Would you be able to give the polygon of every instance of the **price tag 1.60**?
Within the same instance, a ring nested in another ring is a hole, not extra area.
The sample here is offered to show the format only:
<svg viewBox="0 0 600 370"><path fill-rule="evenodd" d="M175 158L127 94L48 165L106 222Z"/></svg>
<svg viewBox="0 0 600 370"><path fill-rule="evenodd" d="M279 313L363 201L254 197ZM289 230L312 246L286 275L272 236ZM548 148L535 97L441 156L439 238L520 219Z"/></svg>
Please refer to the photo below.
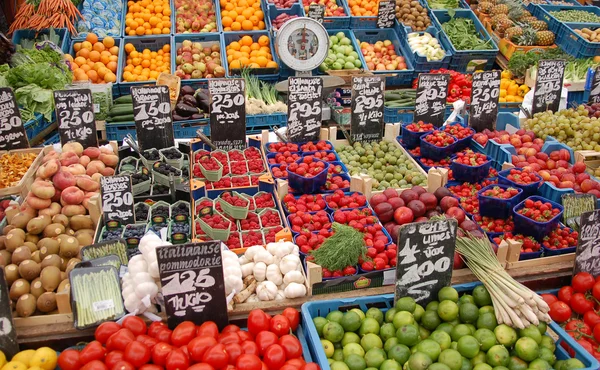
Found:
<svg viewBox="0 0 600 370"><path fill-rule="evenodd" d="M105 225L112 226L114 222L123 225L131 224L135 222L134 198L133 194L131 180L130 176L105 176L101 178L101 190L102 208Z"/></svg>
<svg viewBox="0 0 600 370"><path fill-rule="evenodd" d="M9 150L29 148L29 143L22 121L14 93L11 88L0 88L0 150Z"/></svg>
<svg viewBox="0 0 600 370"><path fill-rule="evenodd" d="M54 98L60 138L63 145L72 141L79 142L84 148L98 146L95 119L93 111L93 105L91 89L75 89L73 90L58 90L54 91Z"/></svg>

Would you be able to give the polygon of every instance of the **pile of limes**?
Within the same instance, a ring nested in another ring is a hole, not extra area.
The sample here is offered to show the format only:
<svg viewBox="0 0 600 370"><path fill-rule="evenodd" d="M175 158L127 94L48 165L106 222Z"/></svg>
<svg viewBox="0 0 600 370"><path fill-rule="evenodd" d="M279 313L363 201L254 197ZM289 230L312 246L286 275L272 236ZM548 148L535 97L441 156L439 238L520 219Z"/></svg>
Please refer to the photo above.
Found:
<svg viewBox="0 0 600 370"><path fill-rule="evenodd" d="M501 370L547 370L551 369L564 370L586 368L578 359L556 360L554 353L556 348L553 339L545 334L546 330L545 323L518 331L504 324L498 325L489 293L483 286L477 286L471 294L460 296L454 288L446 287L438 292L438 301L432 301L424 308L409 297L398 299L394 307L384 312L377 308L370 308L365 312L357 308L344 312L332 311L325 317L317 317L312 320L320 336L322 345L332 370Z"/></svg>

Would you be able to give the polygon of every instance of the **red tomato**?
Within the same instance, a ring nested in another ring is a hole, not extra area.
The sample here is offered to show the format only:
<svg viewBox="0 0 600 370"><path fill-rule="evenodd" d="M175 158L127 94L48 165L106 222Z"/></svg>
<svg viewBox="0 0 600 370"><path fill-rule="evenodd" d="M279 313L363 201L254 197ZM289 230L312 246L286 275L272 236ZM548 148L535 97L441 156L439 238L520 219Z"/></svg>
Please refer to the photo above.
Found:
<svg viewBox="0 0 600 370"><path fill-rule="evenodd" d="M189 365L189 359L185 353L180 349L174 349L167 355L166 362L166 370L184 370L188 369Z"/></svg>
<svg viewBox="0 0 600 370"><path fill-rule="evenodd" d="M153 364L146 364L142 366L137 370L163 370L163 367Z"/></svg>
<svg viewBox="0 0 600 370"><path fill-rule="evenodd" d="M162 366L166 365L166 359L168 355L174 348L169 344L164 342L160 342L154 346L151 352L152 362L157 365Z"/></svg>
<svg viewBox="0 0 600 370"><path fill-rule="evenodd" d="M593 328L598 324L600 323L600 315L598 315L595 311L591 310L586 312L585 311L583 318L584 322L590 326L592 328Z"/></svg>
<svg viewBox="0 0 600 370"><path fill-rule="evenodd" d="M593 329L593 336L596 341L599 341L600 339L600 325L596 325Z"/></svg>
<svg viewBox="0 0 600 370"><path fill-rule="evenodd" d="M573 288L570 286L566 286L564 287L563 287L559 290L558 295L559 300L568 304L569 304L571 299L574 292Z"/></svg>
<svg viewBox="0 0 600 370"><path fill-rule="evenodd" d="M82 365L80 361L80 355L79 351L72 349L68 349L60 353L57 362L59 367L63 370L78 370Z"/></svg>
<svg viewBox="0 0 600 370"><path fill-rule="evenodd" d="M286 363L286 365L290 365L295 367L299 369L307 363L301 358L293 358L295 359L288 360ZM285 348L284 349L285 351Z"/></svg>
<svg viewBox="0 0 600 370"><path fill-rule="evenodd" d="M116 350L124 351L126 346L131 342L135 340L135 336L130 330L126 328L122 328L108 338L106 345L106 349L109 351Z"/></svg>
<svg viewBox="0 0 600 370"><path fill-rule="evenodd" d="M262 363L259 357L252 354L243 354L238 357L236 362L236 366L238 370L262 370Z"/></svg>
<svg viewBox="0 0 600 370"><path fill-rule="evenodd" d="M586 311L593 310L594 304L592 300L586 298L585 294L581 293L574 293L570 305L573 311L580 314L584 314Z"/></svg>
<svg viewBox="0 0 600 370"><path fill-rule="evenodd" d="M218 327L215 323L211 321L206 321L208 322L205 322L197 328L197 331L196 336L200 337L203 336L208 336L212 337L216 339L219 333Z"/></svg>
<svg viewBox="0 0 600 370"><path fill-rule="evenodd" d="M122 360L118 362L110 369L113 370L134 370L137 368L128 362L123 360Z"/></svg>
<svg viewBox="0 0 600 370"><path fill-rule="evenodd" d="M107 367L111 368L118 362L122 360L123 360L124 355L122 351L115 350L115 351L108 352L104 360L104 364L105 363ZM62 370L62 365L61 368Z"/></svg>
<svg viewBox="0 0 600 370"><path fill-rule="evenodd" d="M284 316L282 315L275 315L270 321L270 331L274 333L279 337L290 333L290 323L288 319Z"/></svg>
<svg viewBox="0 0 600 370"><path fill-rule="evenodd" d="M286 317L288 320L290 324L290 328L294 331L296 331L297 327L298 327L300 319L300 316L299 311L293 308L289 307L283 311L282 315Z"/></svg>
<svg viewBox="0 0 600 370"><path fill-rule="evenodd" d="M301 357L302 355L302 348L300 343L298 339L293 336L288 334L281 337L278 343L283 348L286 355L286 359L288 360Z"/></svg>
<svg viewBox="0 0 600 370"><path fill-rule="evenodd" d="M283 367L282 366L280 370L299 370L300 368L290 365L286 363Z"/></svg>
<svg viewBox="0 0 600 370"><path fill-rule="evenodd" d="M278 339L277 335L276 334L269 331L263 331L256 335L256 341L255 341L258 346L260 354L262 357L264 354L266 349L270 346L277 343Z"/></svg>
<svg viewBox="0 0 600 370"><path fill-rule="evenodd" d="M229 364L234 365L235 365L236 362L238 357L243 353L242 347L237 343L227 343L229 344L225 344L225 350L229 356Z"/></svg>
<svg viewBox="0 0 600 370"><path fill-rule="evenodd" d="M135 336L148 333L147 332L147 326L144 320L141 318L137 316L128 316L123 320L122 325L123 327L129 329Z"/></svg>
<svg viewBox="0 0 600 370"><path fill-rule="evenodd" d="M155 338L157 333L163 328L168 328L168 327L165 323L158 321L159 322L154 322L150 324L147 334L150 336Z"/></svg>
<svg viewBox="0 0 600 370"><path fill-rule="evenodd" d="M188 358L190 358L189 350L188 350L187 346L183 345L185 346L178 347L182 350L183 350L183 351Z"/></svg>
<svg viewBox="0 0 600 370"><path fill-rule="evenodd" d="M592 330L590 326L583 321L581 320L570 320L565 326L565 330L570 333L578 334L580 333L588 335L592 335ZM574 338L579 339L577 336L573 336Z"/></svg>
<svg viewBox="0 0 600 370"><path fill-rule="evenodd" d="M151 350L144 344L140 342L136 341L131 341L127 346L124 353L124 359L136 367L140 367L150 361L151 355Z"/></svg>
<svg viewBox="0 0 600 370"><path fill-rule="evenodd" d="M226 332L222 333L218 336L218 342L222 344L234 343L238 343L242 342L237 332L231 331L230 332Z"/></svg>
<svg viewBox="0 0 600 370"><path fill-rule="evenodd" d="M103 361L106 353L106 350L99 341L92 341L83 348L80 353L79 358L80 364L84 365L94 360L98 360Z"/></svg>
<svg viewBox="0 0 600 370"><path fill-rule="evenodd" d="M88 363L81 368L81 370L108 370L108 369L104 363L98 360L95 360Z"/></svg>
<svg viewBox="0 0 600 370"><path fill-rule="evenodd" d="M238 325L230 324L223 328L224 329L220 332L222 333L237 332L241 330Z"/></svg>
<svg viewBox="0 0 600 370"><path fill-rule="evenodd" d="M542 299L549 305L559 300L558 299L558 298L552 294L541 294Z"/></svg>
<svg viewBox="0 0 600 370"><path fill-rule="evenodd" d="M193 339L189 342L187 347L189 352L190 357L193 361L198 362L202 361L202 358L207 350L217 344L217 342L215 338L211 336L200 336L202 337L197 337Z"/></svg>
<svg viewBox="0 0 600 370"><path fill-rule="evenodd" d="M172 330L168 329L168 327L164 327L159 330L156 334L155 338L160 342L170 343L171 342Z"/></svg>
<svg viewBox="0 0 600 370"><path fill-rule="evenodd" d="M264 353L263 360L267 366L269 370L277 370L281 368L285 364L286 358L286 354L282 346L278 344L273 344L266 349Z"/></svg>
<svg viewBox="0 0 600 370"><path fill-rule="evenodd" d="M587 291L592 289L595 282L594 277L590 274L586 272L578 272L573 278L571 284L575 292L584 293Z"/></svg>
<svg viewBox="0 0 600 370"><path fill-rule="evenodd" d="M245 354L252 354L256 356L259 356L260 352L258 345L253 341L245 341L241 343L241 345L242 349Z"/></svg>
<svg viewBox="0 0 600 370"><path fill-rule="evenodd" d="M270 317L266 313L261 310L253 310L249 313L247 322L248 326L248 330L251 334L255 336L262 331L268 331L269 329Z"/></svg>
<svg viewBox="0 0 600 370"><path fill-rule="evenodd" d="M228 365L229 361L229 356L225 349L225 346L222 344L217 344L207 350L204 354L202 360L203 363L206 363L212 366L216 369L224 369Z"/></svg>
<svg viewBox="0 0 600 370"><path fill-rule="evenodd" d="M96 340L103 344L105 344L109 337L120 329L121 329L121 325L117 324L116 322L112 322L108 321L100 324L96 330L94 335Z"/></svg>
<svg viewBox="0 0 600 370"><path fill-rule="evenodd" d="M550 305L550 311L549 313L552 319L553 320L559 323L565 322L570 318L572 313L570 308L568 304L562 301L558 301Z"/></svg>
<svg viewBox="0 0 600 370"><path fill-rule="evenodd" d="M199 364L195 364L188 368L188 370L213 370L215 369L211 366L207 364L201 363L197 363Z"/></svg>
<svg viewBox="0 0 600 370"><path fill-rule="evenodd" d="M241 330L237 332L237 334L242 342L248 340L253 341L254 339L254 337L248 332L244 330Z"/></svg>
<svg viewBox="0 0 600 370"><path fill-rule="evenodd" d="M312 363L312 362L304 365L301 369L302 370L320 370L320 368L316 363Z"/></svg>
<svg viewBox="0 0 600 370"><path fill-rule="evenodd" d="M593 353L594 349L592 345L588 340L584 339L578 339L577 342L580 345L589 353ZM567 350L567 351L571 357L575 357L575 352L570 346Z"/></svg>
<svg viewBox="0 0 600 370"><path fill-rule="evenodd" d="M186 345L196 336L196 327L194 323L190 321L186 321L179 324L173 331L171 337L171 342L174 346L179 347Z"/></svg>
<svg viewBox="0 0 600 370"><path fill-rule="evenodd" d="M139 335L136 337L136 341L140 342L147 346L150 349L152 349L155 345L159 343L157 339L154 338L147 335L145 335L141 334L143 335Z"/></svg>
<svg viewBox="0 0 600 370"><path fill-rule="evenodd" d="M597 281L594 285L592 289L592 295L598 300L600 300L600 281Z"/></svg>

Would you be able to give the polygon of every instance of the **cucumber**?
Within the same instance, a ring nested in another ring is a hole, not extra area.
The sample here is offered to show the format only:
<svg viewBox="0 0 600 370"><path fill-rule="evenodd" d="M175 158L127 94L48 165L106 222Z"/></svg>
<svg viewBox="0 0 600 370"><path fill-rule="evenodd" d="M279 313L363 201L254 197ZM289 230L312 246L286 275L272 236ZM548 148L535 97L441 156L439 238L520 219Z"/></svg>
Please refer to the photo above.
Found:
<svg viewBox="0 0 600 370"><path fill-rule="evenodd" d="M114 104L119 105L117 104L127 103L132 104L132 96L130 95L125 95L114 99Z"/></svg>
<svg viewBox="0 0 600 370"><path fill-rule="evenodd" d="M119 104L121 105L117 105L113 106L109 112L110 117L125 115L133 114L133 105L131 104Z"/></svg>
<svg viewBox="0 0 600 370"><path fill-rule="evenodd" d="M124 115L112 116L108 119L110 123L111 122L133 122L134 120L134 115L132 114L126 114Z"/></svg>

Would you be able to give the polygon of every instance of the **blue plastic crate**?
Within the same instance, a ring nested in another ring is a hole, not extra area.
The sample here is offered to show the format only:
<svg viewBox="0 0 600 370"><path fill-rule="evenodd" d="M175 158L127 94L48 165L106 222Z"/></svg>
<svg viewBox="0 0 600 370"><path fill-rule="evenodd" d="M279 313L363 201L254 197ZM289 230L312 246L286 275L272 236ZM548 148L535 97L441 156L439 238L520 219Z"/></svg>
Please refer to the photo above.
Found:
<svg viewBox="0 0 600 370"><path fill-rule="evenodd" d="M23 39L34 39L40 35L46 35L49 33L49 29L46 29L39 31L28 29L19 29L14 32L12 38L12 44L19 45ZM54 29L56 34L60 37L60 42L57 46L65 53L69 52L70 40L71 42L70 34L66 28L57 28L59 29Z"/></svg>
<svg viewBox="0 0 600 370"><path fill-rule="evenodd" d="M585 96L585 91L569 91L567 97L567 106L569 107L573 105L573 104L578 105L582 104L587 103L587 100ZM598 55L600 55L600 49L597 54Z"/></svg>
<svg viewBox="0 0 600 370"><path fill-rule="evenodd" d="M528 197L537 194L539 186L542 182L542 178L536 173L532 173L540 180L538 182L526 185L516 183L508 179L507 177L509 174L511 169L507 169L499 172L498 175L498 180L499 184L509 185L523 190L522 197ZM513 169L522 170L521 168L511 168Z"/></svg>
<svg viewBox="0 0 600 370"><path fill-rule="evenodd" d="M488 41L493 48L489 50L457 50L451 42L443 30L440 34L441 38L440 42L453 53L449 68L461 72L472 72L477 69L477 66L483 66L483 68L488 70L493 68L496 57L499 51L498 47L474 13L469 9L452 10L455 12L454 17L465 18L472 20L481 39ZM451 18L448 10L432 10L432 21L440 30L442 24L448 22Z"/></svg>
<svg viewBox="0 0 600 370"><path fill-rule="evenodd" d="M563 23L559 29L556 39L556 44L560 47L567 53L577 58L585 58L600 55L600 43L587 41L575 31L576 29L589 28L591 24L581 23Z"/></svg>
<svg viewBox="0 0 600 370"><path fill-rule="evenodd" d="M535 16L547 22L549 30L553 32L557 35L559 35L562 27L564 26L564 22L559 20L550 14L550 12L565 10L577 10L589 12L600 16L600 8L593 6L589 6L555 5L538 5L535 9L536 14L532 13ZM600 22L596 23L585 23L589 26L600 27Z"/></svg>
<svg viewBox="0 0 600 370"><path fill-rule="evenodd" d="M105 127L107 140L112 141L121 141L129 134L133 136L133 138L137 140L137 136L135 124L134 122L118 123L112 123L106 122Z"/></svg>
<svg viewBox="0 0 600 370"><path fill-rule="evenodd" d="M34 118L26 122L23 126L27 135L28 139L29 140L30 140L36 136L40 131L40 127L42 126L43 115L42 115L38 113L34 113Z"/></svg>
<svg viewBox="0 0 600 370"><path fill-rule="evenodd" d="M410 27L406 27L397 22L395 29L399 37L403 51L408 57L411 60L415 74L418 73L426 73L435 69L448 68L453 54L441 44L440 37L441 31L437 29L433 26L429 26L426 31L418 32L413 32ZM438 40L440 47L445 51L446 55L441 61L428 61L426 57L412 51L408 43L408 34L413 33L417 33L420 35L425 34L423 33L427 32Z"/></svg>
<svg viewBox="0 0 600 370"><path fill-rule="evenodd" d="M282 14L295 15L299 17L304 17L305 13L304 9L299 2L294 4L289 8L276 8L275 4L269 3L266 5L268 10L266 14L267 17L268 27L274 35L277 33L277 30L273 28L273 22L278 16Z"/></svg>
<svg viewBox="0 0 600 370"><path fill-rule="evenodd" d="M396 108L384 107L384 123L412 123L414 114L414 107Z"/></svg>
<svg viewBox="0 0 600 370"><path fill-rule="evenodd" d="M344 10L344 16L330 17L324 16L322 25L327 29L346 29L350 28L351 17L350 16L350 10L345 0L336 0L336 4ZM314 0L307 0L305 1L300 1L300 4L303 6L305 14L308 10L309 4L318 3L318 1Z"/></svg>
<svg viewBox="0 0 600 370"><path fill-rule="evenodd" d="M488 155L501 165L506 162L511 163L511 155L516 155L517 153L515 148L509 144L501 144L489 139L485 147L474 140L471 140L469 147L475 151ZM515 128L520 129L520 124L518 116L514 114L505 112L500 112L497 117L496 126L496 130L499 131L506 130L506 127L510 125Z"/></svg>
<svg viewBox="0 0 600 370"><path fill-rule="evenodd" d="M128 2L126 1L124 2L123 15L123 20L121 30L121 34L123 38L128 38L133 37L138 38L145 38L152 39L159 36L170 36L175 34L175 26L176 22L175 21L174 0L170 0L171 8L170 22L171 20L170 34L153 35L149 35L137 36L129 35L124 31L126 30L125 17L128 11Z"/></svg>
<svg viewBox="0 0 600 370"><path fill-rule="evenodd" d="M487 161L480 165L476 166L470 166L459 163L453 160L450 167L452 169L455 180L463 182L478 182L483 180L488 176L492 161L491 157L487 156Z"/></svg>
<svg viewBox="0 0 600 370"><path fill-rule="evenodd" d="M512 186L507 185L497 184L493 184L485 187L478 192L477 195L479 202L479 213L483 216L505 219L509 217L512 213L512 209L521 201L523 190L519 188L515 188L518 190L518 194L508 199L503 199L495 198L483 195L485 191L498 187L506 190Z"/></svg>
<svg viewBox="0 0 600 370"><path fill-rule="evenodd" d="M188 139L197 137L197 131L201 129L206 136L210 135L210 130L209 119L200 119L202 120L178 121L173 122L174 136L178 139Z"/></svg>
<svg viewBox="0 0 600 370"><path fill-rule="evenodd" d="M244 32L226 32L222 34L221 43L221 50L226 50L227 45L234 41L239 41L244 36L251 36L256 43L261 36L269 36L271 53L273 59L278 65L280 64L278 58L274 44L274 37L272 37L268 31L246 31ZM262 81L276 81L279 77L279 69L269 68L259 68L250 70L252 74L255 74ZM227 59L226 57L223 62L226 72L226 76L232 78L236 78L240 77L239 72L241 70L237 70L238 74L235 74L234 71L230 71Z"/></svg>
<svg viewBox="0 0 600 370"><path fill-rule="evenodd" d="M385 29L367 30L353 30L359 48L357 51L364 67L376 75L381 74L393 74L396 76L386 77L386 87L393 86L410 85L412 81L412 77L414 70L410 58L402 49L400 40L396 32L390 28ZM388 70L382 71L370 70L360 50L360 42L367 42L372 44L384 40L390 40L394 46L395 51L398 56L404 57L406 64L406 70ZM351 17L354 18L364 18L362 17Z"/></svg>
<svg viewBox="0 0 600 370"><path fill-rule="evenodd" d="M572 166L575 162L575 158L574 154L573 149L565 144L558 141L554 138L548 135L544 144L541 151L544 153L549 154L554 151L557 151L563 149L567 150L569 152L570 158L569 162Z"/></svg>
<svg viewBox="0 0 600 370"><path fill-rule="evenodd" d="M222 24L221 19L221 12L220 5L219 1L213 1L213 5L215 8L215 12L217 28L215 32L210 32L210 34L223 32ZM172 15L171 17L173 26L172 31L172 35L182 35L183 33L177 32L177 16L175 0L171 0L170 3ZM193 34L192 32L187 34ZM202 33L203 35L208 33Z"/></svg>
<svg viewBox="0 0 600 370"><path fill-rule="evenodd" d="M341 190L345 192L351 191L350 190L350 186L349 186L345 188L341 188L333 190L329 190L325 189L325 185L323 185L318 191L318 193L327 194L333 193L337 190ZM344 173L339 175L334 175L331 177L340 177L344 180L350 181L350 176ZM299 195L303 194L301 192L294 189L290 186L289 192L295 195Z"/></svg>
<svg viewBox="0 0 600 370"><path fill-rule="evenodd" d="M270 126L268 127L279 126L287 126L287 113L274 113L272 114L248 115L246 115L246 124L247 130L252 128L259 127Z"/></svg>
<svg viewBox="0 0 600 370"><path fill-rule="evenodd" d="M513 208L513 214L515 225L515 233L520 233L524 235L533 236L536 240L541 241L559 222L562 216L563 210L564 208L560 204L539 196L530 196L522 201ZM551 204L553 209L557 208L561 211L550 220L546 222L537 222L516 212L523 208L526 200L548 202Z"/></svg>
<svg viewBox="0 0 600 370"><path fill-rule="evenodd" d="M176 35L171 38L171 70L175 71L177 66L176 62L177 54L176 50L182 46L183 41L187 40L201 43L202 47L211 47L218 44L220 50L219 53L220 55L221 65L224 66L224 62L227 58L225 51L222 47L220 40L220 33L203 33L201 34L180 34ZM187 85L191 86L195 89L208 87L208 78L195 79L189 78L191 79L181 79L181 85Z"/></svg>
<svg viewBox="0 0 600 370"><path fill-rule="evenodd" d="M158 35L154 36L132 37L126 37L122 39L122 44L125 45L130 43L135 47L136 51L141 52L145 49L149 49L152 51L157 51L165 45L171 45L170 36L168 35ZM119 58L117 76L117 86L121 95L126 95L130 94L130 88L134 86L149 85L155 85L155 80L130 82L123 82L123 69L126 64L127 54L122 47L119 53ZM171 65L171 74L173 71L175 66Z"/></svg>
<svg viewBox="0 0 600 370"><path fill-rule="evenodd" d="M43 143L43 146L55 144L60 143L60 137L58 132L54 132L56 133L52 133L46 137Z"/></svg>
<svg viewBox="0 0 600 370"><path fill-rule="evenodd" d="M324 169L320 173L313 177L307 177L288 171L288 178L289 186L293 188L298 192L305 194L312 194L318 192L325 183L327 179L327 175L330 164L324 161L317 161L325 164ZM304 159L299 159L295 163L301 164Z"/></svg>

